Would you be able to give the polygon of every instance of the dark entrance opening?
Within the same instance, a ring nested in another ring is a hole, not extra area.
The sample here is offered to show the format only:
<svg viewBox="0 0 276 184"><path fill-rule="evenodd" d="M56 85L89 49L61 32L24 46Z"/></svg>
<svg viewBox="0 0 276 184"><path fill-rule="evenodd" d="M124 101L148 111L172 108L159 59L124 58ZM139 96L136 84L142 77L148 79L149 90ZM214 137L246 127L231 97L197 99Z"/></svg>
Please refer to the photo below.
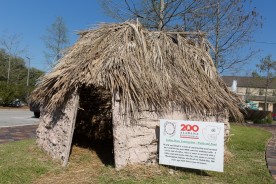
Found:
<svg viewBox="0 0 276 184"><path fill-rule="evenodd" d="M76 120L74 133L73 138L73 145L74 145L90 149L95 151L102 162L106 165L114 165L113 142L112 119L112 97L109 91L101 88L89 87L82 87L80 91L79 107Z"/></svg>

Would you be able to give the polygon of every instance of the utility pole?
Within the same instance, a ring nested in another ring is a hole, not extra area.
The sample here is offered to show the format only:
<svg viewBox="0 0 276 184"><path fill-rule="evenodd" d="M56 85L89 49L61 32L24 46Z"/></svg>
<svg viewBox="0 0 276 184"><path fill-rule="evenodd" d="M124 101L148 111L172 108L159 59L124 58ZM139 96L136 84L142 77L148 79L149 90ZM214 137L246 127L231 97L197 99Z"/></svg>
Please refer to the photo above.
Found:
<svg viewBox="0 0 276 184"><path fill-rule="evenodd" d="M7 83L9 84L10 77L10 73L11 61L11 56L9 56L8 59L8 70Z"/></svg>
<svg viewBox="0 0 276 184"><path fill-rule="evenodd" d="M29 85L29 80L30 66L30 58L29 57L25 57L28 59L28 68L27 81L27 88Z"/></svg>

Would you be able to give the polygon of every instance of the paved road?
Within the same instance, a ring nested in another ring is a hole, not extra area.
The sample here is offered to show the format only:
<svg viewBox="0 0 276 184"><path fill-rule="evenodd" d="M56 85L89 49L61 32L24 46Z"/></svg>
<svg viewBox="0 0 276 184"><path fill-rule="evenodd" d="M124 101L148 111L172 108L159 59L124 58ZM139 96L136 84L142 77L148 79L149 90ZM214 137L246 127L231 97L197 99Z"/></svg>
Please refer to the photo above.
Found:
<svg viewBox="0 0 276 184"><path fill-rule="evenodd" d="M38 123L38 118L35 118L32 112L27 109L7 109L9 110L0 109L0 127L7 127L16 126L29 125L33 125Z"/></svg>

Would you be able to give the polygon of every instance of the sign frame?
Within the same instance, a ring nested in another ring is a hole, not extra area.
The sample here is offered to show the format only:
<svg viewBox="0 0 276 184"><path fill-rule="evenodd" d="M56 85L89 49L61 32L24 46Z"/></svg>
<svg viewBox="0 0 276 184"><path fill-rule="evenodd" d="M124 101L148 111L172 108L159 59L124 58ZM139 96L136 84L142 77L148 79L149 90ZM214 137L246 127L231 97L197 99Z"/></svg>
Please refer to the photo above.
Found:
<svg viewBox="0 0 276 184"><path fill-rule="evenodd" d="M220 122L208 122L198 121L180 120L176 120L160 119L160 128L159 151L159 164L166 165L188 168L204 170L208 170L220 172L223 172L224 164L224 123Z"/></svg>

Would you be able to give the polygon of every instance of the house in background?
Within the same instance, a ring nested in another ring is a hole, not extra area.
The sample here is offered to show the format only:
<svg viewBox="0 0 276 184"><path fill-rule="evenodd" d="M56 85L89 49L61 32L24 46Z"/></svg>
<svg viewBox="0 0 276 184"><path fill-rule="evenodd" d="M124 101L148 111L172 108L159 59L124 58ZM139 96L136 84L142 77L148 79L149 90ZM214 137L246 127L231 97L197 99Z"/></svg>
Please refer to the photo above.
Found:
<svg viewBox="0 0 276 184"><path fill-rule="evenodd" d="M227 85L230 90L236 93L244 99L244 100L249 101L255 102L257 105L259 110L264 110L265 108L265 79L252 77L231 76L222 76L222 77L224 81ZM276 113L276 79L275 79L269 84L268 88L267 101L267 107L268 111L270 111L274 113Z"/></svg>

